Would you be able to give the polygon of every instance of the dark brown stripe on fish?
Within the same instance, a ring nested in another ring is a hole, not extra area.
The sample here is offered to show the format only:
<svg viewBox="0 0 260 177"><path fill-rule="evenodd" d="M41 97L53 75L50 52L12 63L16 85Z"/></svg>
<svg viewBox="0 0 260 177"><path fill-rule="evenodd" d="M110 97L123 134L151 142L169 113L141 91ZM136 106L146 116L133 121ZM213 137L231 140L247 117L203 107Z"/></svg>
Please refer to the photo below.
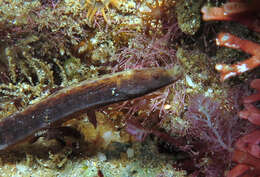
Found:
<svg viewBox="0 0 260 177"><path fill-rule="evenodd" d="M157 68L133 70L121 72L104 76L98 79L84 81L75 86L70 87L60 90L54 94L39 102L27 107L24 111L16 113L0 120L0 151L7 148L31 137L38 131L47 127L60 124L73 117L76 113L122 101L141 96L172 83L180 77L181 72L177 66L171 69Z"/></svg>

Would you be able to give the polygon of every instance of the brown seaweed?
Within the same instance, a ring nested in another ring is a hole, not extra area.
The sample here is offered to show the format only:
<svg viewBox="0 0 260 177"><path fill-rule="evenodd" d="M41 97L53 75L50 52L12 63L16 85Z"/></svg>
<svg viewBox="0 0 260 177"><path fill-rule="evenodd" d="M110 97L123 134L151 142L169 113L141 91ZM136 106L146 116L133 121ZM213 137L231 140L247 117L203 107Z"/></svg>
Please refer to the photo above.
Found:
<svg viewBox="0 0 260 177"><path fill-rule="evenodd" d="M56 126L70 119L75 117L76 114L92 109L141 96L145 94L149 93L174 82L181 76L181 69L177 66L171 69L157 68L130 70L113 74L107 75L97 79L84 81L75 86L72 86L58 91L45 99L27 107L24 111L18 112L2 119L0 122L0 150L4 150L25 140L33 137L40 130L50 127Z"/></svg>

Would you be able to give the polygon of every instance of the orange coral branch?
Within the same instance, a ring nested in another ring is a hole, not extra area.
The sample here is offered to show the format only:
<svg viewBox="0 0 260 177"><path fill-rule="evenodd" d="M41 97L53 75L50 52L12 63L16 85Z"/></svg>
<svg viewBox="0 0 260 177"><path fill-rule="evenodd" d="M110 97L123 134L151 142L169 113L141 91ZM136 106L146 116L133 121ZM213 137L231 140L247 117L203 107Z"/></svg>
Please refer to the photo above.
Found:
<svg viewBox="0 0 260 177"><path fill-rule="evenodd" d="M239 177L242 175L240 174L245 174L249 172L250 170L251 172L251 169L248 165L240 164L238 165L231 170L228 174L227 177Z"/></svg>
<svg viewBox="0 0 260 177"><path fill-rule="evenodd" d="M246 152L257 158L260 158L260 145L259 147L260 139L260 130L256 130L251 133L244 136L237 141L235 145L236 148L244 152Z"/></svg>
<svg viewBox="0 0 260 177"><path fill-rule="evenodd" d="M260 159L257 158L253 156L248 153L238 150L235 150L233 154L232 160L235 162L239 163L240 164L244 164L252 167L256 169L256 170L260 170L259 167L260 169ZM260 175L259 173L258 175Z"/></svg>
<svg viewBox="0 0 260 177"><path fill-rule="evenodd" d="M260 45L250 41L241 39L231 34L227 33L220 33L217 38L216 40L216 44L220 46L225 46L230 48L242 50L252 55L252 57L244 61L231 65L222 64L218 64L214 67L220 72L221 72L221 80L223 81L228 78L238 75L249 70L251 70L259 66L260 64Z"/></svg>
<svg viewBox="0 0 260 177"><path fill-rule="evenodd" d="M252 103L257 101L260 100L260 79L256 79L252 81L250 85L252 89L253 88L255 89L259 92L258 93L251 95L243 99L243 102L247 104L248 103Z"/></svg>
<svg viewBox="0 0 260 177"><path fill-rule="evenodd" d="M255 2L255 4L250 4L241 2L229 2L220 7L210 7L204 6L201 10L201 11L203 14L203 19L204 21L215 20L229 20L233 21L238 20L236 16L234 15L239 15L243 13L249 12L256 11L259 7L255 5L258 2Z"/></svg>
<svg viewBox="0 0 260 177"><path fill-rule="evenodd" d="M240 23L257 32L260 32L260 18L259 20L260 1L258 0L247 1L245 0L230 0L231 1L226 3L220 7L209 7L205 6L200 10L203 14L203 20L208 21L213 20L236 21ZM249 41L241 39L228 33L221 33L218 37L216 41L218 46L225 46L230 48L239 49L244 51L252 55L252 57L246 60L230 66L223 64L217 64L215 68L221 72L221 80L223 81L228 78L235 76L244 72L255 68L260 65L260 55L259 53L260 49L260 45Z"/></svg>
<svg viewBox="0 0 260 177"><path fill-rule="evenodd" d="M246 119L252 123L256 125L260 126L260 110L255 107L254 105L250 104L245 104L244 107L245 105L245 109L239 112L239 117L245 119Z"/></svg>
<svg viewBox="0 0 260 177"><path fill-rule="evenodd" d="M245 109L239 112L239 116L244 119L247 119L254 124L260 126L260 110L253 105L252 103L256 102L260 100L260 79L256 79L252 81L250 85L251 85L251 87L256 89L259 92L244 98L243 100L245 108Z"/></svg>
<svg viewBox="0 0 260 177"><path fill-rule="evenodd" d="M233 154L233 161L239 163L239 164L230 171L229 172L227 175L227 177L259 177L260 173L260 159L254 157L249 154L239 150L235 150Z"/></svg>
<svg viewBox="0 0 260 177"><path fill-rule="evenodd" d="M236 142L235 146L235 150L233 154L232 160L238 163L238 165L231 170L228 174L227 177L259 177L260 173L260 130L256 130L242 137ZM239 117L249 120L251 122L256 125L260 125L260 110L252 104L260 100L260 79L256 79L251 82L251 87L257 89L258 93L252 95L244 98L243 100L245 108L245 109L239 112Z"/></svg>
<svg viewBox="0 0 260 177"><path fill-rule="evenodd" d="M224 6L218 7L209 7L205 6L200 10L203 14L203 20L206 21L215 20L234 21L238 22L257 32L260 32L260 21L258 17L257 19L257 13L259 13L260 7L260 1L256 0L254 0L250 2L250 3L246 1L244 2L240 1L232 2L228 2L223 5Z"/></svg>

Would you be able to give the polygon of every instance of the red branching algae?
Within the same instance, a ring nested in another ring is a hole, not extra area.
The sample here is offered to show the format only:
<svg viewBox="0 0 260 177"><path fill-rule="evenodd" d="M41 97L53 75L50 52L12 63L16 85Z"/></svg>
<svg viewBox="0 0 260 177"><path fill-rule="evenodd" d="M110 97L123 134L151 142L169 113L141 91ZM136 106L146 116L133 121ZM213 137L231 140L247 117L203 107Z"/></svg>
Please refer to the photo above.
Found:
<svg viewBox="0 0 260 177"><path fill-rule="evenodd" d="M235 140L241 135L242 131L241 126L243 122L240 121L237 116L227 112L224 108L220 107L222 105L212 98L206 97L202 95L198 95L193 97L190 101L187 112L185 113L185 117L190 123L190 127L187 133L187 136L200 141L191 141L190 145L192 145L194 150L198 154L191 157L195 164L202 160L200 159L207 158L212 159L212 162L208 161L210 162L206 165L202 166L197 166L199 171L207 176L217 176L222 177L231 164L232 153L234 149L233 146Z"/></svg>
<svg viewBox="0 0 260 177"><path fill-rule="evenodd" d="M235 122L227 121L226 118L222 115L224 115L219 103L207 97L201 96L203 95L199 95L192 98L189 105L188 110L185 115L185 116L191 124L190 133L196 136L210 144L212 150L218 151L222 150L231 151L232 139L231 130L232 126L231 124Z"/></svg>
<svg viewBox="0 0 260 177"><path fill-rule="evenodd" d="M152 134L157 137L161 140L168 143L169 144L184 151L188 151L189 150L189 146L186 146L186 141L184 138L180 137L176 138L177 137L173 137L166 133L160 131L154 128L150 129L142 127L142 126L140 123L140 122L132 120L128 120L126 126L126 130L130 135L134 136L135 140L142 142L143 141L146 139L147 135Z"/></svg>
<svg viewBox="0 0 260 177"><path fill-rule="evenodd" d="M159 38L152 38L152 39L145 35L141 35L135 36L137 37L133 39L133 43L130 46L122 48L116 55L118 63L113 67L114 72L115 71L120 71L128 69L135 69L149 67L170 67L175 63L176 59L175 55L176 51L168 46L168 44L171 38L177 33L178 33L176 24L173 24L168 30L166 34L162 37L158 39Z"/></svg>
<svg viewBox="0 0 260 177"><path fill-rule="evenodd" d="M260 158L260 145L259 147L260 141L260 130L256 130L251 133L244 136L237 141L235 147L254 156L258 158Z"/></svg>
<svg viewBox="0 0 260 177"><path fill-rule="evenodd" d="M200 10L203 14L203 18L205 21L212 20L235 21L244 25L253 31L260 32L259 14L260 4L258 0L247 1L243 0L231 0L220 7L204 7ZM260 177L260 130L255 130L252 132L243 136L236 141L234 150L232 156L232 161L238 163L232 170L228 172L227 177ZM232 65L221 64L217 64L215 68L221 73L221 80L224 81L224 80L260 66L260 57L259 53L260 49L260 45L250 41L242 39L228 33L220 33L216 40L217 45L241 50L252 55L250 58L244 61L236 63ZM244 109L238 113L239 117L245 119L258 126L260 125L260 114L259 107L260 93L259 95L260 85L260 79L256 79L251 82L251 87L256 89L259 93L254 94L243 99Z"/></svg>
<svg viewBox="0 0 260 177"><path fill-rule="evenodd" d="M250 85L251 85L251 87L256 89L259 92L244 98L243 100L245 109L239 112L239 117L249 120L252 123L256 125L260 126L260 110L253 105L253 103L259 101L260 99L260 79L256 79L252 81Z"/></svg>
<svg viewBox="0 0 260 177"><path fill-rule="evenodd" d="M141 124L136 121L130 120L128 120L126 126L126 131L136 139L134 140L141 142L145 140L147 136L147 135L151 133L150 130L146 129L140 125Z"/></svg>
<svg viewBox="0 0 260 177"><path fill-rule="evenodd" d="M260 176L260 145L259 147L260 141L260 130L254 130L254 131L238 139L238 140L235 144L235 151L234 149L232 160L237 163L239 164L231 170L228 174L227 177L245 177L249 176L252 177L256 177ZM243 104L244 102L245 109L239 112L239 115L241 118L249 120L252 123L259 126L260 124L260 113L259 109L256 103L256 105L252 104L255 103L260 100L260 96L259 92L260 88L260 79L256 79L251 82L251 87L257 89L258 93L248 96L243 99Z"/></svg>

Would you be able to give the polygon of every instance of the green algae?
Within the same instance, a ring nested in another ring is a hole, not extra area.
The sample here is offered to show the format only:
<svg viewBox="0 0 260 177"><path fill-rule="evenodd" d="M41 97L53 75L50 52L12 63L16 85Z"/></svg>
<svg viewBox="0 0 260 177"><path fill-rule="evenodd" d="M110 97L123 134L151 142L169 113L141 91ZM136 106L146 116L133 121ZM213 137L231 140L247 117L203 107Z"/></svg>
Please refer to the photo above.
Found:
<svg viewBox="0 0 260 177"><path fill-rule="evenodd" d="M185 0L181 0L177 2L176 8L177 18L179 26L179 27L182 31L183 32L190 35L194 35L199 29L201 24L201 20L200 9L203 3L203 0L191 0L189 1Z"/></svg>

